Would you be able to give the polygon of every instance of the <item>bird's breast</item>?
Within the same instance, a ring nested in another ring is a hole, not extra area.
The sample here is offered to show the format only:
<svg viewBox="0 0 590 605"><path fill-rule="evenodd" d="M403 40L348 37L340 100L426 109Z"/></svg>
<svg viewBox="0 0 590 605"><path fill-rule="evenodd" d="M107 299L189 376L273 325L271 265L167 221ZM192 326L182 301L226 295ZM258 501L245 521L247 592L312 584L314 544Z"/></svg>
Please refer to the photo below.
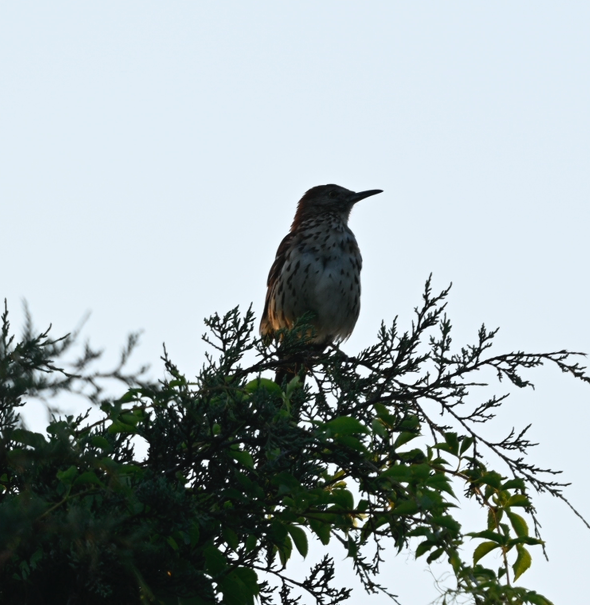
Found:
<svg viewBox="0 0 590 605"><path fill-rule="evenodd" d="M360 275L362 260L355 237L347 227L342 228L329 230L323 229L311 230L300 237L289 250L281 276L287 300L292 301L293 309L284 309L291 317L298 317L307 312L313 312L317 319L316 324L324 339L342 340L350 335L358 317L360 309Z"/></svg>

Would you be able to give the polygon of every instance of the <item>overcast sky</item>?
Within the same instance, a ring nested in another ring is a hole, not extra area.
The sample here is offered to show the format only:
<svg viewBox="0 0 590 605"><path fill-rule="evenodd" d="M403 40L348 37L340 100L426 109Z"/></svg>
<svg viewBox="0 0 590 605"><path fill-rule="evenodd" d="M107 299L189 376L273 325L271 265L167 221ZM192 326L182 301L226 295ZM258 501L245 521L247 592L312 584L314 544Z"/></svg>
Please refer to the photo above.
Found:
<svg viewBox="0 0 590 605"><path fill-rule="evenodd" d="M0 2L0 297L7 297L15 328L21 324L21 299L27 299L39 329L53 323L55 336L68 332L87 311L93 311L84 333L114 356L130 330L145 330L137 362L152 362L154 376L163 375L158 359L162 342L185 373L195 375L203 361L203 317L238 306L262 311L266 279L277 245L288 230L298 198L311 186L333 182L354 190L381 188L384 193L361 202L350 218L364 258L362 308L355 332L343 348L351 354L372 343L381 320L408 325L430 272L437 290L453 282L449 308L457 346L474 341L478 325L501 326L497 351L590 350L588 262L590 247L590 6L589 2L497 1L466 2L326 1L273 2L37 1ZM587 453L590 391L551 368L531 373L538 389L514 394L499 419L500 426L533 424L531 437L540 443L533 454L539 465L563 469L570 500L590 519ZM586 603L589 530L561 503L542 496L536 500L548 544L549 564L533 549L533 567L521 581L559 603ZM387 566L387 585L407 604L429 603L437 594L423 561L403 556ZM375 597L362 602L380 605L387 600ZM437 578L446 568L434 566Z"/></svg>

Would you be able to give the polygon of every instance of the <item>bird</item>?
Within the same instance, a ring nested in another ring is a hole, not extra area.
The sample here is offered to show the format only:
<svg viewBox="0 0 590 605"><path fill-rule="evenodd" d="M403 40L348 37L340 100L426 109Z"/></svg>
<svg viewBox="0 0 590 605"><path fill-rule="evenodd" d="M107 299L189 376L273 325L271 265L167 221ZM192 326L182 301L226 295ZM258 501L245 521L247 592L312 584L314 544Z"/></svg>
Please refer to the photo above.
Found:
<svg viewBox="0 0 590 605"><path fill-rule="evenodd" d="M298 203L294 219L289 232L281 241L268 276L265 304L260 326L260 335L266 340L270 339L281 329L291 329L297 320L306 314L310 314L313 332L308 343L319 353L331 344L338 344L346 340L351 334L359 317L360 307L362 257L355 237L348 225L349 216L354 205L365 198L381 193L379 189L355 192L334 184L315 186L308 190ZM284 376L284 372L277 372L277 381ZM290 373L297 373L293 367Z"/></svg>

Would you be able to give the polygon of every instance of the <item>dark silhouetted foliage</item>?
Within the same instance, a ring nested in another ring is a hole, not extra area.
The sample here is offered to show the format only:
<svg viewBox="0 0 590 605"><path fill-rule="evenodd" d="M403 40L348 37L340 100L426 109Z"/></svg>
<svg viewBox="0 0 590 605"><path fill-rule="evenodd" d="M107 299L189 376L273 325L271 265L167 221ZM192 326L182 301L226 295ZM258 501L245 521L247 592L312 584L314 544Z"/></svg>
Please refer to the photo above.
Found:
<svg viewBox="0 0 590 605"><path fill-rule="evenodd" d="M308 361L306 371L281 387L270 380L281 358L304 355L309 326L302 324L267 347L253 333L253 312L241 316L237 309L206 321L211 352L195 379L185 376L165 353L166 379L154 384L124 368L136 338L132 336L119 364L112 372L91 371L99 355L86 346L80 359L62 368L76 338L50 339L48 332L35 334L29 322L19 343L10 335L7 311L4 315L0 346L0 602L20 604L65 603L72 605L155 603L185 605L276 603L336 605L347 600L352 592L334 581L334 557L345 557L367 593L385 590L380 576L384 549L389 546L432 561L446 561L453 580L439 600L449 603L456 598L478 604L550 604L549 599L515 584L531 564L531 552L543 552L531 496L537 490L565 498L552 470L539 469L530 457L526 429L494 442L484 431L508 395L489 396L489 380L506 380L517 387L529 387L528 370L550 362L576 379L589 382L573 353L562 351L544 354L513 353L494 355L491 350L495 332L480 328L476 344L455 349L451 345L451 324L443 312L447 291L433 297L429 281L410 330L400 333L396 324L381 328L375 345L351 358L335 347ZM81 393L95 405L93 415L54 416L45 435L29 431L19 422L19 408L38 396L57 406L61 392ZM464 533L461 523L461 497L476 500L483 512L480 532ZM306 577L295 577L289 564L294 549L305 557L310 549L326 551L324 559L311 565ZM484 567L486 554L500 552L500 568ZM121 396L110 397L102 385L110 379L120 389ZM137 454L138 443L147 443L147 455Z"/></svg>

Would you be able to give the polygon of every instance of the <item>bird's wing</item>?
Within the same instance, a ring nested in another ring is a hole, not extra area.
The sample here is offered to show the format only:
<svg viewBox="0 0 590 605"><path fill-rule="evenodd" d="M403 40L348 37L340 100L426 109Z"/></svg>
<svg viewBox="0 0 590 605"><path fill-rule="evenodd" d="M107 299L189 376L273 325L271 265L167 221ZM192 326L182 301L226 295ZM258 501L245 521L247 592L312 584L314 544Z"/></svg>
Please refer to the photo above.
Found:
<svg viewBox="0 0 590 605"><path fill-rule="evenodd" d="M291 247L294 237L294 233L290 233L285 236L278 247L275 259L269 273L267 281L267 288L265 304L260 326L260 334L264 336L272 333L273 329L268 315L270 303L273 293L274 287L281 273L286 260L287 251Z"/></svg>

